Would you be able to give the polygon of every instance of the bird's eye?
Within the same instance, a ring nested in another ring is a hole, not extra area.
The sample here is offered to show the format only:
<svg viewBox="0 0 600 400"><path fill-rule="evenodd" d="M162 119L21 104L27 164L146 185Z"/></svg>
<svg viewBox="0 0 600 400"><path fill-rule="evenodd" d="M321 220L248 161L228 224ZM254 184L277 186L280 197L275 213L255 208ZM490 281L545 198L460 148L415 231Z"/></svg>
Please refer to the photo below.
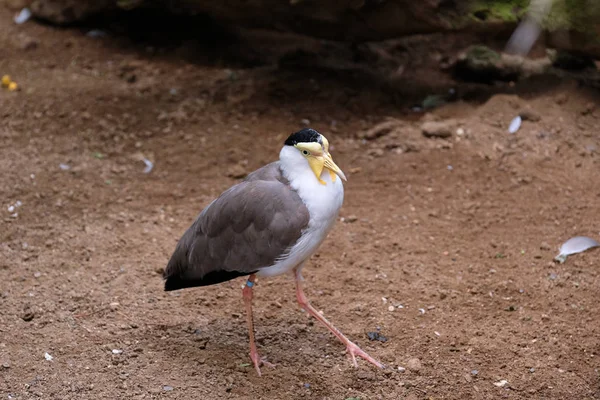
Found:
<svg viewBox="0 0 600 400"><path fill-rule="evenodd" d="M307 150L303 150L302 153L304 155L309 155L309 152Z"/></svg>

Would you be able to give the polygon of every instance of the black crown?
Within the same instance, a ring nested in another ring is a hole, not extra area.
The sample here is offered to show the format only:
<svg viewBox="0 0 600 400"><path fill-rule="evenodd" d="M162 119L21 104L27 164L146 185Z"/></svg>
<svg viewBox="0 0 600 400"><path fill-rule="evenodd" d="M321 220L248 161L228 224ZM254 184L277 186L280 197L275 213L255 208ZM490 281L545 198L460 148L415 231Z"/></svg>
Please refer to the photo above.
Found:
<svg viewBox="0 0 600 400"><path fill-rule="evenodd" d="M285 145L293 146L299 143L303 143L314 142L322 144L321 134L317 131L310 128L306 128L301 130L290 135L285 141Z"/></svg>

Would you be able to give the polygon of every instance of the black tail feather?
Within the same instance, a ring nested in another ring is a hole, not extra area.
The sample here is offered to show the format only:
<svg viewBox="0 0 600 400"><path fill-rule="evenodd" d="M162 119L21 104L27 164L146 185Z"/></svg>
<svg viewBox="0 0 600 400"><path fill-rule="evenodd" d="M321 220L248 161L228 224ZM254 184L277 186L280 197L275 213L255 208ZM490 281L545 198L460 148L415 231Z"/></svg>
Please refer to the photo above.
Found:
<svg viewBox="0 0 600 400"><path fill-rule="evenodd" d="M212 271L205 275L200 279L187 279L178 275L174 275L165 277L165 291L170 291L193 287L206 286L220 283L234 279L241 276L247 276L257 272L258 271L249 272L227 271L222 270L218 271Z"/></svg>

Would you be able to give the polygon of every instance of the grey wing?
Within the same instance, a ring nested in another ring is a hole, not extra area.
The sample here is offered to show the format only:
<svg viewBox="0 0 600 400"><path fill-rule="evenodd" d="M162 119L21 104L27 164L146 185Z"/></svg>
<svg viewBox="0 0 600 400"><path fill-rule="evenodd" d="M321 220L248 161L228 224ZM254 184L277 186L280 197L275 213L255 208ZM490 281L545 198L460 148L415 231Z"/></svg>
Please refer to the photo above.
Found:
<svg viewBox="0 0 600 400"><path fill-rule="evenodd" d="M308 210L296 192L288 185L278 180L249 180L234 186L225 192L205 209L180 240L174 253L165 270L165 290L174 290L186 287L210 285L253 273L263 268L273 265L280 256L296 243L309 221Z"/></svg>

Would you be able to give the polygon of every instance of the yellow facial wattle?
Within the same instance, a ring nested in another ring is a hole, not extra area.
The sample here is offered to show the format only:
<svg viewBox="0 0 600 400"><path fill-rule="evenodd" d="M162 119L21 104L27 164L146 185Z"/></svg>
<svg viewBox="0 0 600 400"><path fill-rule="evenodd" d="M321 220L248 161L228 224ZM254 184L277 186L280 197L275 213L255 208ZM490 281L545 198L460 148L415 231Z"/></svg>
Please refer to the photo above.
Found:
<svg viewBox="0 0 600 400"><path fill-rule="evenodd" d="M323 145L316 142L302 143L298 143L294 146L304 155L308 162L311 169L320 183L326 185L325 181L321 179L321 175L324 169L327 169L331 178L332 182L335 182L336 176L340 176L343 180L347 180L341 169L336 165L328 151L329 147L329 141L322 135Z"/></svg>

